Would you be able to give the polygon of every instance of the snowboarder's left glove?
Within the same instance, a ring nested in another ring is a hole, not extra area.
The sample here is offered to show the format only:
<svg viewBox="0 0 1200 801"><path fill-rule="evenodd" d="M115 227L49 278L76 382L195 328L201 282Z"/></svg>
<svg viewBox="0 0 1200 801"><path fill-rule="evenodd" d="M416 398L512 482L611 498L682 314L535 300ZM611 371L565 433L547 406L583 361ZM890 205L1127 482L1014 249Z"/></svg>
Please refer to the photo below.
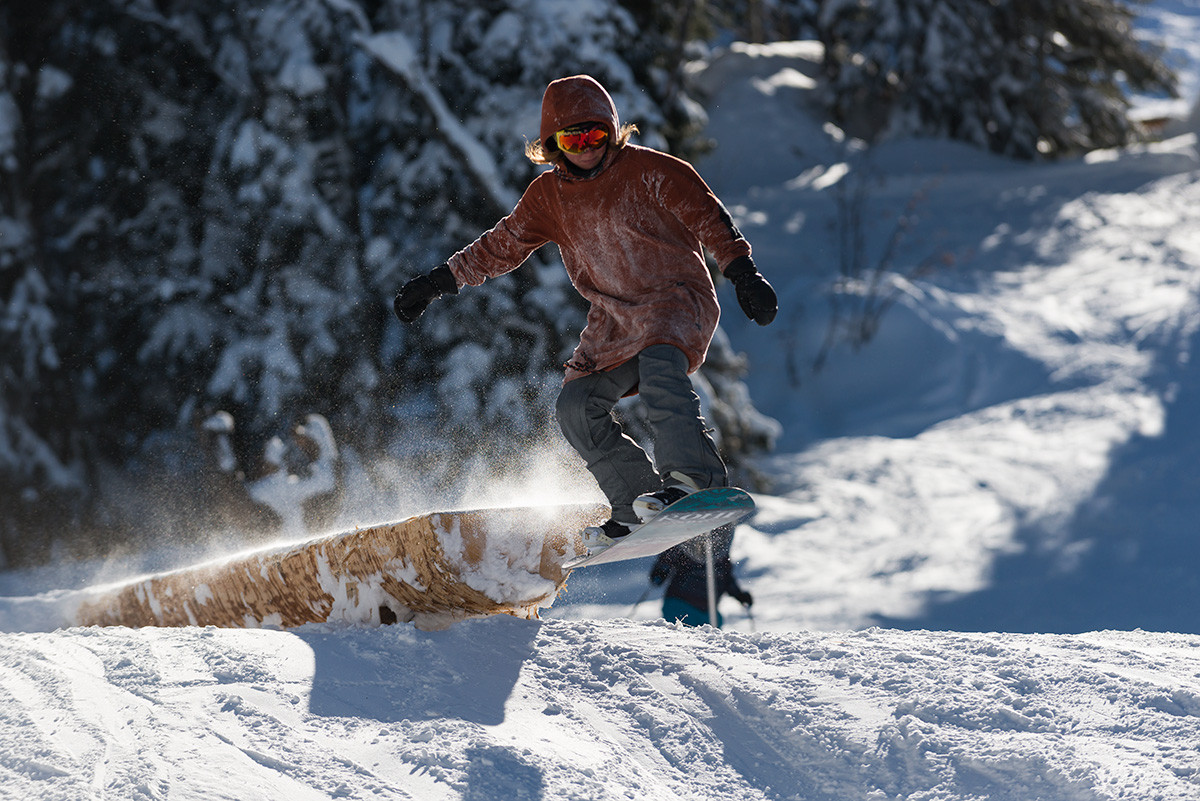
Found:
<svg viewBox="0 0 1200 801"><path fill-rule="evenodd" d="M750 256L739 256L726 267L724 274L734 285L738 302L746 316L761 326L767 325L775 318L778 307L777 295L769 283L758 271Z"/></svg>
<svg viewBox="0 0 1200 801"><path fill-rule="evenodd" d="M458 294L457 283L447 264L443 264L426 275L421 275L407 282L396 297L393 306L395 314L402 322L412 323L421 315L432 301L444 294Z"/></svg>

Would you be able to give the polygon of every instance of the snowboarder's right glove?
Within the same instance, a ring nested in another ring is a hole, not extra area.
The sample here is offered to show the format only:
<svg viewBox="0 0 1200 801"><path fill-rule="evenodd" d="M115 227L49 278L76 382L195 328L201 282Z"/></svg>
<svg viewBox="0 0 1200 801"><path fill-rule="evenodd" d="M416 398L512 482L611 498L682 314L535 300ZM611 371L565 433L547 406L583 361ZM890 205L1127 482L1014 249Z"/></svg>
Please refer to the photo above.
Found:
<svg viewBox="0 0 1200 801"><path fill-rule="evenodd" d="M747 608L751 607L753 603L753 599L750 593L742 589L736 584L728 590L728 594L737 600L743 607Z"/></svg>
<svg viewBox="0 0 1200 801"><path fill-rule="evenodd" d="M426 275L421 275L407 282L396 297L393 306L395 314L402 322L412 323L421 315L432 301L444 294L458 294L457 283L448 265L444 263Z"/></svg>
<svg viewBox="0 0 1200 801"><path fill-rule="evenodd" d="M740 256L732 261L724 270L724 274L734 285L738 302L747 317L761 326L769 324L776 316L778 305L776 293L771 286L759 272L750 256Z"/></svg>

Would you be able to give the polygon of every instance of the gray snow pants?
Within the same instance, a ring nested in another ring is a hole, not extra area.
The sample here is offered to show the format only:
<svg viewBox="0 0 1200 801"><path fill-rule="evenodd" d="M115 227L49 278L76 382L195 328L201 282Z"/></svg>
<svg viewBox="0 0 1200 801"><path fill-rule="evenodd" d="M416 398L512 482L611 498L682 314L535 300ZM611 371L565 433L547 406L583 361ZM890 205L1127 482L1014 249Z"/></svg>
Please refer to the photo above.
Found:
<svg viewBox="0 0 1200 801"><path fill-rule="evenodd" d="M675 470L692 478L701 488L726 485L728 473L702 418L699 399L687 374L687 356L671 344L650 346L628 362L604 372L584 376L565 383L556 404L557 417L564 436L583 458L612 506L614 519L628 524L638 521L630 505L638 495L663 488L663 479ZM636 387L647 410L653 437L657 471L646 452L627 436L611 412L619 400Z"/></svg>

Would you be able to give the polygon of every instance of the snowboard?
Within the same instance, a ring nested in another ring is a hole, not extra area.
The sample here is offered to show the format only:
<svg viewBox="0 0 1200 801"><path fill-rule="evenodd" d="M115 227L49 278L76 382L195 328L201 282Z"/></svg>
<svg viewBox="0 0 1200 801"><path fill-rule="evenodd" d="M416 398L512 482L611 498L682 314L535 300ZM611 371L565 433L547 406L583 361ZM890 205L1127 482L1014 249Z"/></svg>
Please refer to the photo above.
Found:
<svg viewBox="0 0 1200 801"><path fill-rule="evenodd" d="M650 556L709 532L721 526L738 522L749 516L756 509L753 500L745 491L734 488L710 488L695 492L669 506L649 521L633 529L631 534L608 547L594 547L586 554L565 562L563 568L570 569Z"/></svg>

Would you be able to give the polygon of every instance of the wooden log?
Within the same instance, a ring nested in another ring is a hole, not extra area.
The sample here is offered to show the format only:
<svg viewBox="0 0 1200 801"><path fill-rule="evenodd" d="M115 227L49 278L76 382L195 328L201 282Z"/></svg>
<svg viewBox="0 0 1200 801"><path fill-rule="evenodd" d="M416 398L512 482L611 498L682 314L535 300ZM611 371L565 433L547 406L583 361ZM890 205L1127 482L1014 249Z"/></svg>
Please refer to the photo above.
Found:
<svg viewBox="0 0 1200 801"><path fill-rule="evenodd" d="M539 608L549 606L567 579L562 564L582 552L581 529L607 519L608 506L598 504L554 507L506 508L424 514L397 522L250 552L101 589L79 605L76 625L271 627L289 628L309 623L335 621L365 623L413 622L420 628L443 628L461 619L497 614L536 618Z"/></svg>

